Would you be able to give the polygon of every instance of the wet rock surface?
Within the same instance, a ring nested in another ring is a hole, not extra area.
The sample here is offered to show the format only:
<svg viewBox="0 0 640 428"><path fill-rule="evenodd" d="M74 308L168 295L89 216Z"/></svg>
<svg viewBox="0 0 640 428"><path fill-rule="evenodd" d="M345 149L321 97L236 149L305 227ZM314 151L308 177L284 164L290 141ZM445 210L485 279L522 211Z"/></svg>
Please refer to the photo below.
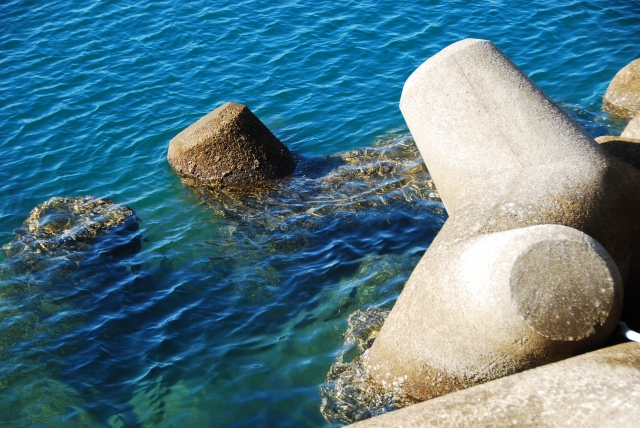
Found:
<svg viewBox="0 0 640 428"><path fill-rule="evenodd" d="M245 105L228 102L217 108L188 127L171 140L168 151L168 160L173 169L181 176L212 185L238 185L283 177L292 173L297 165L294 156Z"/></svg>
<svg viewBox="0 0 640 428"><path fill-rule="evenodd" d="M128 235L137 231L139 219L131 209L125 205L118 204L106 198L97 198L90 196L80 197L54 197L33 209L21 227L15 230L15 239L1 248L9 258L25 257L38 255L50 257L65 253L87 250L93 244L92 240L108 233L112 233ZM117 253L118 248L132 244L119 239L114 239L113 245L104 251ZM136 242L131 246L136 247Z"/></svg>
<svg viewBox="0 0 640 428"><path fill-rule="evenodd" d="M348 329L344 336L344 344L335 362L331 367L325 382L320 387L320 394L322 398L321 412L328 421L334 423L351 423L369 418L416 403L417 401L410 397L400 388L402 381L391 381L380 385L372 381L363 365L362 354L371 347L389 312L374 308L354 311L348 318ZM345 361L347 355L355 353L358 355L350 361Z"/></svg>
<svg viewBox="0 0 640 428"><path fill-rule="evenodd" d="M618 72L609 85L603 98L603 109L618 117L625 118L630 118L640 114L640 59L636 59Z"/></svg>
<svg viewBox="0 0 640 428"><path fill-rule="evenodd" d="M276 244L275 250L285 250L275 241L284 242L290 248L295 248L295 241L302 240L308 242L310 234L339 219L348 227L354 223L365 222L389 229L389 219L383 214L367 217L365 213L378 209L383 212L390 206L397 206L398 211L417 214L430 211L439 216L443 214L440 197L412 138L407 134L400 136L391 136L378 142L374 147L340 153L326 157L313 157L301 159L295 172L292 176L247 187L217 187L199 185L189 180L182 181L193 194L220 219L232 219L237 222L226 232L237 235L236 227L251 226L243 229L252 232L246 239L257 239L261 235L268 235L267 240Z"/></svg>

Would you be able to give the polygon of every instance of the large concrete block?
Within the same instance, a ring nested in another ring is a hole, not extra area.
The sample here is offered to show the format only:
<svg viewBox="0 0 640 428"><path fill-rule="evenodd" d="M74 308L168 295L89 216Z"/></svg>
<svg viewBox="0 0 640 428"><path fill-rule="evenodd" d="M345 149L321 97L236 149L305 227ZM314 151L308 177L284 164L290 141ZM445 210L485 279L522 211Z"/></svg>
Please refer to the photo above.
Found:
<svg viewBox="0 0 640 428"><path fill-rule="evenodd" d="M617 116L624 118L631 118L640 114L640 59L636 59L622 69L615 75L607 89L603 98L603 109Z"/></svg>
<svg viewBox="0 0 640 428"><path fill-rule="evenodd" d="M637 426L640 419L640 343L627 343L600 350L497 380L351 425L352 428L423 427L508 427L517 426L540 427L628 427Z"/></svg>
<svg viewBox="0 0 640 428"><path fill-rule="evenodd" d="M601 345L613 331L621 311L624 281L628 290L638 291L640 259L635 248L640 248L640 171L606 153L491 42L482 40L464 40L446 48L420 66L406 82L399 105L450 217L412 274L371 349L363 357L364 364L374 382L399 384L410 396L424 400L582 353Z"/></svg>
<svg viewBox="0 0 640 428"><path fill-rule="evenodd" d="M609 136L600 136L595 139L605 151L619 159L640 170L640 138Z"/></svg>

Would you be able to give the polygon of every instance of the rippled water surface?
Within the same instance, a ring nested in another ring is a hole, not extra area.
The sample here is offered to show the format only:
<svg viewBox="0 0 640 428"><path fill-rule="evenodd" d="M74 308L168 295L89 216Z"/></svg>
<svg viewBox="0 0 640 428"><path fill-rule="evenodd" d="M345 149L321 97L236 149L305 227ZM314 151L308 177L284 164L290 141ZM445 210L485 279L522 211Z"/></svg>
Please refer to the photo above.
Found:
<svg viewBox="0 0 640 428"><path fill-rule="evenodd" d="M420 63L452 42L469 37L491 39L594 136L619 133L624 125L600 112L601 98L614 73L640 55L640 2L631 0L532 2L482 1L363 1L359 2L303 1L47 1L8 0L0 3L0 197L0 244L9 244L33 208L55 196L97 196L129 206L140 218L139 229L112 229L82 246L61 244L59 252L33 251L34 263L23 263L10 251L0 257L0 421L5 426L324 426L319 389L340 350L349 314L363 307L391 308L413 268L447 217L397 108L404 80ZM255 189L213 191L185 186L165 162L168 141L181 130L226 100L246 103L301 160L293 177ZM41 224L55 228L61 224L53 213ZM126 241L127 251L113 250Z"/></svg>

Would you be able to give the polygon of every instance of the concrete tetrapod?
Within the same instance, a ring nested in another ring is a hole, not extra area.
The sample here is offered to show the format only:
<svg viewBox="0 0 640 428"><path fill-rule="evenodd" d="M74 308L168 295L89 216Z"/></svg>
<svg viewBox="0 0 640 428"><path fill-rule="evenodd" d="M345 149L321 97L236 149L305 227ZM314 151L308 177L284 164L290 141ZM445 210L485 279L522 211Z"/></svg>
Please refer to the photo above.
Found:
<svg viewBox="0 0 640 428"><path fill-rule="evenodd" d="M640 419L640 343L626 343L599 350L491 382L351 425L352 428L421 427L577 427L628 427L637 426Z"/></svg>
<svg viewBox="0 0 640 428"><path fill-rule="evenodd" d="M422 64L408 79L403 90L400 107L450 217L413 272L372 347L363 357L363 364L374 382L401 388L416 399L424 400L588 351L605 341L614 329L620 315L624 294L637 294L640 263L636 248L640 248L640 171L606 153L497 48L489 41L469 39L453 44Z"/></svg>
<svg viewBox="0 0 640 428"><path fill-rule="evenodd" d="M627 138L633 138L640 139L640 114L631 120L627 125L623 131L620 137Z"/></svg>

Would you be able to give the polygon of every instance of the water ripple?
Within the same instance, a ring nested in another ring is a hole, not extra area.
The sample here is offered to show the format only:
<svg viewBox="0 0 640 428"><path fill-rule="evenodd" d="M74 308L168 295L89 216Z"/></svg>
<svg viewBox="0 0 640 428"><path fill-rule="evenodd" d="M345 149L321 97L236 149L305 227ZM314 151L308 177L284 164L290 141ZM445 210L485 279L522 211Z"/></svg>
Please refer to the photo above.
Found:
<svg viewBox="0 0 640 428"><path fill-rule="evenodd" d="M424 60L452 42L468 37L490 38L593 136L619 133L624 126L600 111L601 98L613 74L639 55L640 13L637 1L535 1L516 7L507 1L351 2L255 1L181 2L85 1L55 0L44 2L9 0L0 3L0 144L4 162L0 174L0 241L7 244L32 208L53 196L103 195L131 206L141 218L142 250L106 265L90 257L71 270L63 259L51 261L66 273L44 282L43 275L16 274L2 264L0 323L4 330L0 344L0 420L4 425L93 426L323 426L318 388L340 348L348 314L369 305L390 308L408 276L446 217L406 130L397 105L405 78ZM224 101L244 102L302 159L294 176L258 193L211 192L184 187L165 161L168 141L181 130ZM40 288L46 283L61 294L52 296Z"/></svg>

